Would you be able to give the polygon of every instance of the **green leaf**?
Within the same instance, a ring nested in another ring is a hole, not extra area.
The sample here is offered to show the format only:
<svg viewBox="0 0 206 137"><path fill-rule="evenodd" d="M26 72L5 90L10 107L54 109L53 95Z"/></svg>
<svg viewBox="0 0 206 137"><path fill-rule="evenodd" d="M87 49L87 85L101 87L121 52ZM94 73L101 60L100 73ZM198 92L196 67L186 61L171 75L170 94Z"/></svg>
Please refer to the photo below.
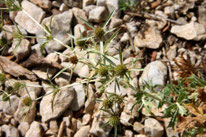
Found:
<svg viewBox="0 0 206 137"><path fill-rule="evenodd" d="M187 111L185 108L178 103L176 103L180 114L181 116L185 116L184 115Z"/></svg>
<svg viewBox="0 0 206 137"><path fill-rule="evenodd" d="M80 17L79 17L81 21L82 21L87 25L94 30L95 29L93 25L92 25L87 21L84 19Z"/></svg>
<svg viewBox="0 0 206 137"><path fill-rule="evenodd" d="M107 19L105 23L103 28L105 28L108 24L110 21L116 10L115 8L110 14Z"/></svg>
<svg viewBox="0 0 206 137"><path fill-rule="evenodd" d="M61 69L52 79L53 80L66 70L69 68L65 67Z"/></svg>
<svg viewBox="0 0 206 137"><path fill-rule="evenodd" d="M45 48L45 47L48 42L47 41L45 42L40 46L41 54L43 57L43 52Z"/></svg>
<svg viewBox="0 0 206 137"><path fill-rule="evenodd" d="M182 92L178 95L177 102L180 103L187 97L185 92Z"/></svg>

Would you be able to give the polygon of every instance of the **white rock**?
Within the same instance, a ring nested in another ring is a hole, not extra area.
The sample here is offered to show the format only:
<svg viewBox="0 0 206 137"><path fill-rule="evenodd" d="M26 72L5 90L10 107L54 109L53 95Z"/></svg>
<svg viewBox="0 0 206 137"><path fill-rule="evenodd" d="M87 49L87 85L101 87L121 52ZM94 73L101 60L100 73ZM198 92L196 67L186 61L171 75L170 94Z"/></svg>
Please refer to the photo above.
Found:
<svg viewBox="0 0 206 137"><path fill-rule="evenodd" d="M83 106L85 102L86 95L84 89L83 84L78 84L80 85L76 85L72 87L75 89L75 94L76 94L74 99L73 99L72 103L70 107L72 111L78 111L82 106L83 108Z"/></svg>
<svg viewBox="0 0 206 137"><path fill-rule="evenodd" d="M52 27L52 33L53 37L66 44L68 44L70 39L68 35L69 32L70 34L70 29L71 31L70 25L72 21L72 12L73 11L69 10L64 12L60 14L58 14L53 16L51 25ZM48 53L65 49L65 47L59 43L53 40L51 40L46 44L45 48ZM42 22L42 24L49 26L50 20L51 17L47 17L49 18L45 18ZM43 30L39 30L39 32L35 35L38 37L44 37L45 33ZM40 45L44 43L46 40L44 39L37 38L37 41Z"/></svg>
<svg viewBox="0 0 206 137"><path fill-rule="evenodd" d="M83 0L83 7L82 5L83 8L89 5L90 5L94 4L94 0Z"/></svg>
<svg viewBox="0 0 206 137"><path fill-rule="evenodd" d="M97 1L96 5L99 6L106 6L106 0L97 0Z"/></svg>
<svg viewBox="0 0 206 137"><path fill-rule="evenodd" d="M134 137L147 137L147 136L143 134L138 134L140 135L134 135Z"/></svg>
<svg viewBox="0 0 206 137"><path fill-rule="evenodd" d="M2 109L5 114L12 115L15 113L18 107L19 99L20 98L15 95L11 95L13 96L10 96L10 100L9 100L5 102L1 101L2 102L2 106L3 108Z"/></svg>
<svg viewBox="0 0 206 137"><path fill-rule="evenodd" d="M67 10L68 10L68 8L66 4L62 3L59 8L59 11L63 12Z"/></svg>
<svg viewBox="0 0 206 137"><path fill-rule="evenodd" d="M66 131L67 137L73 137L74 131L72 129L66 128Z"/></svg>
<svg viewBox="0 0 206 137"><path fill-rule="evenodd" d="M50 0L29 0L32 2L42 8L49 9L50 9L52 5Z"/></svg>
<svg viewBox="0 0 206 137"><path fill-rule="evenodd" d="M145 133L144 132L144 125L142 125L142 124L138 122L134 122L133 126L133 130L141 134Z"/></svg>
<svg viewBox="0 0 206 137"><path fill-rule="evenodd" d="M18 129L21 135L24 136L25 136L27 131L29 130L30 126L31 125L27 122L21 122L18 127Z"/></svg>
<svg viewBox="0 0 206 137"><path fill-rule="evenodd" d="M63 0L63 1L67 6L72 8L73 7L79 7L80 5L79 6L79 1L77 0Z"/></svg>
<svg viewBox="0 0 206 137"><path fill-rule="evenodd" d="M16 17L15 18L15 22L19 24L19 25L25 29L30 33L34 34L38 32L39 28L39 26L31 19L22 11L19 11ZM22 4L23 9L32 17L39 23L41 23L42 20L45 16L46 15L44 11L43 10L32 3L27 1L28 0L24 0L21 4Z"/></svg>
<svg viewBox="0 0 206 137"><path fill-rule="evenodd" d="M58 62L59 63L60 62L59 55L56 53L52 53L48 54L45 58L48 62L54 63Z"/></svg>
<svg viewBox="0 0 206 137"><path fill-rule="evenodd" d="M90 113L93 112L95 103L96 101L95 95L93 90L92 89L91 85L89 85L88 92L88 97L85 103L85 111L86 113Z"/></svg>
<svg viewBox="0 0 206 137"><path fill-rule="evenodd" d="M177 53L177 46L175 43L172 47L171 45L167 53L168 60L169 59L171 61L176 57Z"/></svg>
<svg viewBox="0 0 206 137"><path fill-rule="evenodd" d="M133 137L133 132L130 130L125 130L125 137Z"/></svg>
<svg viewBox="0 0 206 137"><path fill-rule="evenodd" d="M10 19L13 21L14 21L16 16L18 12L16 11L10 11L9 14Z"/></svg>
<svg viewBox="0 0 206 137"><path fill-rule="evenodd" d="M25 137L42 137L42 133L43 133L42 129L41 124L36 121L33 121L29 129L26 133Z"/></svg>
<svg viewBox="0 0 206 137"><path fill-rule="evenodd" d="M89 12L89 21L99 23L106 20L107 16L106 12L106 8L102 6L96 6L95 8L90 11Z"/></svg>
<svg viewBox="0 0 206 137"><path fill-rule="evenodd" d="M174 25L171 29L171 33L175 34L176 35L181 38L183 38L187 40L198 40L196 41L203 39L205 39L206 37L205 29L203 25L196 22L192 22L184 25Z"/></svg>
<svg viewBox="0 0 206 137"><path fill-rule="evenodd" d="M57 134L58 132L58 125L56 120L50 120L49 123L49 128L51 129L49 129L53 134Z"/></svg>
<svg viewBox="0 0 206 137"><path fill-rule="evenodd" d="M155 49L159 48L162 41L162 37L159 30L155 27L154 26L150 26L144 33L143 35L140 33L137 34L137 36L135 36L134 43L135 46L140 47L145 47L153 49ZM144 34L144 38L143 36Z"/></svg>
<svg viewBox="0 0 206 137"><path fill-rule="evenodd" d="M160 123L155 119L151 118L149 118L145 120L145 132L147 136L154 137L162 137L164 133L164 129Z"/></svg>
<svg viewBox="0 0 206 137"><path fill-rule="evenodd" d="M170 15L174 14L175 10L173 6L168 6L164 8L164 13L168 15Z"/></svg>
<svg viewBox="0 0 206 137"><path fill-rule="evenodd" d="M206 30L206 10L205 6L201 5L202 6L198 6L198 22L204 26Z"/></svg>
<svg viewBox="0 0 206 137"><path fill-rule="evenodd" d="M67 110L69 111L66 111L64 115L63 120L64 121L66 126L69 127L73 126L71 125L71 123L72 125L71 120L73 116L73 112L71 110Z"/></svg>
<svg viewBox="0 0 206 137"><path fill-rule="evenodd" d="M134 21L130 21L132 22L126 23L127 30L128 30L132 37L136 36L136 34L138 30L137 29L137 25L140 25Z"/></svg>
<svg viewBox="0 0 206 137"><path fill-rule="evenodd" d="M3 125L1 128L1 129L4 133L5 131L6 137L19 137L19 133L17 129L15 127L6 125Z"/></svg>
<svg viewBox="0 0 206 137"><path fill-rule="evenodd" d="M87 126L83 126L75 133L74 137L89 137L89 133L90 127L88 124Z"/></svg>
<svg viewBox="0 0 206 137"><path fill-rule="evenodd" d="M74 15L74 16L79 24L84 24L84 23L80 18L80 17L87 21L88 21L86 14L87 13L83 12L85 11L79 8L74 7L73 9L72 7L72 12Z"/></svg>
<svg viewBox="0 0 206 137"><path fill-rule="evenodd" d="M122 43L127 42L129 42L129 34L128 33L124 33L120 40Z"/></svg>
<svg viewBox="0 0 206 137"><path fill-rule="evenodd" d="M8 79L7 81L6 79L5 85L6 87L13 86L15 86L13 85L17 82L21 82L20 83L28 85L26 90L26 88L20 88L18 91L18 95L20 95L22 97L26 95L28 95L28 93L29 91L29 95L31 92L31 95L33 91L36 95L36 96L40 96L39 95L41 92L42 87L41 89L39 82L34 82L27 80L20 80ZM29 85L33 85L34 86L29 86ZM28 90L28 92L26 91Z"/></svg>
<svg viewBox="0 0 206 137"><path fill-rule="evenodd" d="M167 74L167 67L160 61L156 61L149 63L144 69L143 73L140 78L139 83L140 81L140 85L141 85L145 82L152 82L153 85L164 85L165 83L166 78Z"/></svg>
<svg viewBox="0 0 206 137"><path fill-rule="evenodd" d="M33 72L40 78L44 80L47 80L49 76L49 78L53 78L51 77L55 75L54 74L58 71L57 70L56 68L49 68L49 69L46 67L36 67L32 69L32 73ZM47 73L48 71L48 75Z"/></svg>
<svg viewBox="0 0 206 137"><path fill-rule="evenodd" d="M108 9L110 13L114 10L119 8L119 0L106 0L106 4Z"/></svg>
<svg viewBox="0 0 206 137"><path fill-rule="evenodd" d="M82 118L82 126L87 125L91 119L91 115L89 113L85 114Z"/></svg>
<svg viewBox="0 0 206 137"><path fill-rule="evenodd" d="M94 5L90 5L83 8L83 9L85 12L87 16L89 16L89 12L97 6Z"/></svg>
<svg viewBox="0 0 206 137"><path fill-rule="evenodd" d="M53 97L53 94L49 94L49 95L43 97L42 101L40 103L40 114L42 117L42 121L45 122L51 119L57 118L65 112L65 110L67 110L71 104L73 99L74 99L74 92L75 92L73 88L65 88L61 90L56 94L56 95L53 102L53 112L52 110L52 106L51 102ZM51 91L46 91L49 93L52 91L50 90Z"/></svg>
<svg viewBox="0 0 206 137"><path fill-rule="evenodd" d="M86 31L87 31L85 26L81 24L77 24L74 28L74 35L76 39L86 36Z"/></svg>
<svg viewBox="0 0 206 137"><path fill-rule="evenodd" d="M119 26L123 23L122 19L116 17L112 17L109 27L111 29Z"/></svg>
<svg viewBox="0 0 206 137"><path fill-rule="evenodd" d="M125 126L131 126L134 120L133 116L130 115L124 112L122 112L120 116L120 122Z"/></svg>
<svg viewBox="0 0 206 137"><path fill-rule="evenodd" d="M12 44L12 46L10 50L12 51L14 55L18 60L22 60L26 58L29 54L31 49L30 42L30 41L26 39L22 39L20 43L19 42L19 41L14 40ZM20 45L17 45L18 44Z"/></svg>
<svg viewBox="0 0 206 137"><path fill-rule="evenodd" d="M31 93L30 94L30 95L33 101L32 102L31 106L26 106L23 102L24 98L29 97L29 95L25 95L24 97L21 97L18 105L18 109L16 111L14 115L15 120L16 120L20 122L26 122L30 123L34 121L36 114L36 100L35 102L36 96L34 92L33 92Z"/></svg>
<svg viewBox="0 0 206 137"><path fill-rule="evenodd" d="M70 77L70 73L66 72L62 72L59 76L55 78L55 82L61 87L67 85L71 84L70 83L69 81Z"/></svg>

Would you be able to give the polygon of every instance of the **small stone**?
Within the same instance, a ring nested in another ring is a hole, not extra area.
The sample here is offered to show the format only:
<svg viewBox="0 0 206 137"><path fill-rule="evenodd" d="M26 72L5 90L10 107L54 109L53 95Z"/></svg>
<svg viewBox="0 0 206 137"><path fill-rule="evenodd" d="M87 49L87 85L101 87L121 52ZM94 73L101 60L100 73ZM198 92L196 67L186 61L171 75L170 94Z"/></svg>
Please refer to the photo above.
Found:
<svg viewBox="0 0 206 137"><path fill-rule="evenodd" d="M41 49L41 45L40 44L36 44L31 47L31 51L32 53L36 53L37 55L41 57L42 56ZM45 54L45 49L43 52L43 57Z"/></svg>
<svg viewBox="0 0 206 137"><path fill-rule="evenodd" d="M53 134L57 134L58 132L58 125L56 120L53 120L49 121L49 127Z"/></svg>
<svg viewBox="0 0 206 137"><path fill-rule="evenodd" d="M89 113L85 114L82 118L82 124L81 125L83 126L88 124L91 119L91 115Z"/></svg>
<svg viewBox="0 0 206 137"><path fill-rule="evenodd" d="M80 7L79 1L77 0L63 0L63 1L67 6L71 8L76 7Z"/></svg>
<svg viewBox="0 0 206 137"><path fill-rule="evenodd" d="M142 124L138 122L134 122L133 126L133 130L141 134L145 133L144 132L144 125L142 125Z"/></svg>
<svg viewBox="0 0 206 137"><path fill-rule="evenodd" d="M13 21L14 21L16 16L18 12L16 11L10 11L9 14L10 19Z"/></svg>
<svg viewBox="0 0 206 137"><path fill-rule="evenodd" d="M73 137L74 131L72 129L66 128L66 131L67 137Z"/></svg>
<svg viewBox="0 0 206 137"><path fill-rule="evenodd" d="M177 46L175 43L172 47L171 45L167 53L168 60L169 59L171 61L176 57L177 53Z"/></svg>
<svg viewBox="0 0 206 137"><path fill-rule="evenodd" d="M198 40L196 41L203 39L205 39L206 38L205 29L203 25L196 22L192 22L184 25L174 25L171 29L171 33L172 33L181 38L183 38L187 40Z"/></svg>
<svg viewBox="0 0 206 137"><path fill-rule="evenodd" d="M25 137L42 137L42 133L43 133L42 129L41 124L36 121L33 121L29 129L26 133Z"/></svg>
<svg viewBox="0 0 206 137"><path fill-rule="evenodd" d="M123 23L122 19L116 17L112 17L109 28L111 29L119 26Z"/></svg>
<svg viewBox="0 0 206 137"><path fill-rule="evenodd" d="M120 116L120 122L125 126L131 126L134 120L134 118L130 115L124 112L122 112Z"/></svg>
<svg viewBox="0 0 206 137"><path fill-rule="evenodd" d="M149 63L144 69L143 74L141 76L139 80L140 84L141 85L145 83L143 82L148 82L148 83L152 82L153 85L164 85L166 81L167 73L167 69L166 65L165 65L160 61L156 61Z"/></svg>
<svg viewBox="0 0 206 137"><path fill-rule="evenodd" d="M76 39L81 38L87 35L86 34L87 31L85 26L81 24L77 24L74 28L74 35Z"/></svg>
<svg viewBox="0 0 206 137"><path fill-rule="evenodd" d="M143 134L138 134L140 135L134 135L134 137L147 137L147 136Z"/></svg>
<svg viewBox="0 0 206 137"><path fill-rule="evenodd" d="M69 9L66 5L67 4L62 3L59 8L59 11L63 12Z"/></svg>
<svg viewBox="0 0 206 137"><path fill-rule="evenodd" d="M97 23L99 23L106 20L107 16L105 15L107 15L106 10L106 8L102 6L97 6L89 12L89 21Z"/></svg>
<svg viewBox="0 0 206 137"><path fill-rule="evenodd" d="M61 6L61 2L57 1L52 1L52 5L55 7L59 7L58 8Z"/></svg>
<svg viewBox="0 0 206 137"><path fill-rule="evenodd" d="M25 97L21 97L18 105L18 109L16 111L14 115L15 120L19 121L20 122L26 122L30 123L34 121L36 114L36 100L35 102L36 96L34 92L32 92L31 91L30 96L28 95L23 96ZM24 102L24 99L29 97L29 99L31 95L32 101L33 99L31 106L26 106Z"/></svg>
<svg viewBox="0 0 206 137"><path fill-rule="evenodd" d="M83 8L89 5L90 5L94 4L94 0L83 0L83 7L82 5Z"/></svg>
<svg viewBox="0 0 206 137"><path fill-rule="evenodd" d="M71 120L73 116L73 112L71 110L67 110L69 111L65 112L63 119L63 120L65 123L66 127L71 127L71 123L72 125Z"/></svg>
<svg viewBox="0 0 206 137"><path fill-rule="evenodd" d="M28 122L21 122L18 127L19 133L20 131L21 136L25 136L27 131L29 130L30 126Z"/></svg>
<svg viewBox="0 0 206 137"><path fill-rule="evenodd" d="M81 84L77 85L73 86L73 87L75 91L76 96L75 97L72 102L71 106L70 107L72 111L78 111L82 106L83 108L83 106L85 103L86 95L84 89L83 84Z"/></svg>
<svg viewBox="0 0 206 137"><path fill-rule="evenodd" d="M35 22L26 15L23 11L19 11L16 17L15 18L15 22L19 24L22 28L26 29L28 32L33 34L37 33L40 28L39 27ZM43 10L32 3L26 0L24 0L21 4L24 10L39 23L41 23L42 20L45 16L46 15L44 11Z"/></svg>
<svg viewBox="0 0 206 137"><path fill-rule="evenodd" d="M5 131L6 137L19 137L19 133L17 129L15 127L6 125L3 125L1 128L4 133Z"/></svg>
<svg viewBox="0 0 206 137"><path fill-rule="evenodd" d="M40 78L44 80L47 80L49 78L47 77L52 78L57 71L57 69L53 68L49 68L49 69L46 67L36 67L34 68L33 68L32 72L33 72Z"/></svg>
<svg viewBox="0 0 206 137"><path fill-rule="evenodd" d="M124 43L129 42L129 34L128 33L124 33L120 40L120 42Z"/></svg>
<svg viewBox="0 0 206 137"><path fill-rule="evenodd" d="M130 130L125 130L125 137L133 137L133 132Z"/></svg>
<svg viewBox="0 0 206 137"><path fill-rule="evenodd" d="M60 62L59 55L56 53L52 53L48 54L45 58L47 61L53 63L58 62L59 63Z"/></svg>
<svg viewBox="0 0 206 137"><path fill-rule="evenodd" d="M16 127L18 123L13 117L10 121L11 125L14 125L12 126Z"/></svg>
<svg viewBox="0 0 206 137"><path fill-rule="evenodd" d="M85 11L79 8L74 7L73 9L72 7L72 12L74 15L74 16L79 24L84 24L84 23L80 18L84 19L84 20L88 21L86 14L87 13L83 12Z"/></svg>
<svg viewBox="0 0 206 137"><path fill-rule="evenodd" d="M55 78L55 82L61 87L67 85L69 85L69 83L70 85L69 80L71 76L70 73L66 72L62 72L59 76Z"/></svg>
<svg viewBox="0 0 206 137"><path fill-rule="evenodd" d="M10 96L10 100L9 100L5 102L2 101L2 109L5 114L12 115L15 113L18 107L19 99L20 98L15 95L11 95L13 96Z"/></svg>
<svg viewBox="0 0 206 137"><path fill-rule="evenodd" d="M29 0L32 2L42 8L46 9L50 9L52 5L50 0Z"/></svg>
<svg viewBox="0 0 206 137"><path fill-rule="evenodd" d="M168 6L164 8L164 12L166 15L170 15L170 16L174 14L175 10L176 9L172 6Z"/></svg>
<svg viewBox="0 0 206 137"><path fill-rule="evenodd" d="M110 14L113 10L120 8L119 7L119 0L106 0L106 4L109 11Z"/></svg>
<svg viewBox="0 0 206 137"><path fill-rule="evenodd" d="M156 119L152 118L149 118L145 120L145 129L144 129L147 136L156 137L162 137L164 133L164 128L162 126Z"/></svg>
<svg viewBox="0 0 206 137"><path fill-rule="evenodd" d="M72 11L73 10L69 10L64 12L53 16L51 24L52 27L51 28L53 38L58 39L60 41L65 44L68 44L70 40L70 38L68 34L71 30L71 26L70 25L72 21L73 16ZM58 42L55 41L55 40L51 40L46 44L45 48L48 53L52 53L52 52L61 50L65 49L65 46L64 46ZM40 31L36 34L37 38L37 41L41 46L45 41L46 43L46 39L42 39L37 37L43 37L45 36L45 32L41 29L38 30ZM49 26L51 18L52 17L47 17L42 21L42 25L45 24L47 26Z"/></svg>
<svg viewBox="0 0 206 137"><path fill-rule="evenodd" d="M30 42L30 41L26 39L22 39L21 41L20 44L19 41L14 40L12 44L11 50L16 58L19 60L22 60L26 58L26 56L27 58L29 54L31 49ZM19 43L19 45L17 45L18 43Z"/></svg>
<svg viewBox="0 0 206 137"><path fill-rule="evenodd" d="M179 137L178 131L177 133L172 127L168 127L168 126L170 122L170 118L164 118L164 124L167 136L170 137Z"/></svg>
<svg viewBox="0 0 206 137"><path fill-rule="evenodd" d="M100 6L106 6L106 0L97 0L97 4L95 5Z"/></svg>
<svg viewBox="0 0 206 137"><path fill-rule="evenodd" d="M204 26L206 30L206 7L204 6L198 6L198 22Z"/></svg>
<svg viewBox="0 0 206 137"><path fill-rule="evenodd" d="M85 111L86 113L90 113L93 112L96 99L95 96L94 91L92 89L91 85L89 85L88 92L88 97L85 103Z"/></svg>
<svg viewBox="0 0 206 137"><path fill-rule="evenodd" d="M130 33L132 37L135 37L138 30L137 29L138 24L139 26L138 22L132 21L128 23L126 23L126 27L129 33Z"/></svg>
<svg viewBox="0 0 206 137"><path fill-rule="evenodd" d="M75 92L73 88L63 88L65 89L60 90L56 95L53 101L53 112L52 110L52 106L51 102L53 98L53 94L49 94L49 95L43 97L42 101L40 103L40 114L42 117L42 121L45 122L46 122L51 119L57 118L63 114L69 107L71 105L72 101L73 100L75 96L74 95ZM49 90L48 93L52 91L50 90Z"/></svg>
<svg viewBox="0 0 206 137"><path fill-rule="evenodd" d="M87 16L89 16L89 12L97 6L94 5L90 5L83 8L83 9L85 12Z"/></svg>
<svg viewBox="0 0 206 137"><path fill-rule="evenodd" d="M134 41L134 45L138 47L146 47L151 49L155 49L159 48L161 43L162 43L162 37L159 30L156 28L152 26L150 27L145 31L143 35L140 33L138 33L137 37L136 35Z"/></svg>
<svg viewBox="0 0 206 137"><path fill-rule="evenodd" d="M90 127L88 124L87 126L83 126L75 133L74 137L89 137L89 133Z"/></svg>

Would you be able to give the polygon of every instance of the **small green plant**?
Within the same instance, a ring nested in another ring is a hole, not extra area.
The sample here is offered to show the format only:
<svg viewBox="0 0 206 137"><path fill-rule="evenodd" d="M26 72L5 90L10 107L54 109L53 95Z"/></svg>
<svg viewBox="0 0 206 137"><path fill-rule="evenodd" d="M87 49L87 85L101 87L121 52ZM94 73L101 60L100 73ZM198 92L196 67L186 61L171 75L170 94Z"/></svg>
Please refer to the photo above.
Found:
<svg viewBox="0 0 206 137"><path fill-rule="evenodd" d="M131 10L129 11L133 11L136 7L137 9L137 5L138 5L140 1L138 0L133 0L135 1L131 0L120 0L120 9L124 11Z"/></svg>

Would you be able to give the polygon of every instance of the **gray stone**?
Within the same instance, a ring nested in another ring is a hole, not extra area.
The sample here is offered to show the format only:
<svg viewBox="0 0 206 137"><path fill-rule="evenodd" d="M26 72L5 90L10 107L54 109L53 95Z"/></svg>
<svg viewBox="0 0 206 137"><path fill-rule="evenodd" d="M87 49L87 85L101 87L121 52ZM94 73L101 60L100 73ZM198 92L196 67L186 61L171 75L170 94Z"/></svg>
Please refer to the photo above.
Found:
<svg viewBox="0 0 206 137"><path fill-rule="evenodd" d="M94 92L92 89L91 85L89 85L88 92L88 97L85 103L85 112L88 113L92 113L94 109L94 107L96 100Z"/></svg>
<svg viewBox="0 0 206 137"><path fill-rule="evenodd" d="M17 120L19 122L26 122L30 123L34 121L36 114L36 96L34 92L30 93L30 96L28 95L23 96L25 97L21 97L18 105L18 109L16 111L14 115L15 120ZM31 106L27 106L24 104L24 100L26 97L30 97L31 95L32 102Z"/></svg>
<svg viewBox="0 0 206 137"><path fill-rule="evenodd" d="M87 13L83 12L85 11L79 8L74 7L73 9L72 7L72 12L74 16L79 24L84 24L84 22L79 18L82 18L87 21L88 21L86 14Z"/></svg>
<svg viewBox="0 0 206 137"><path fill-rule="evenodd" d="M145 120L145 132L147 136L154 137L162 137L164 133L164 129L160 123L155 119L151 118L149 118Z"/></svg>
<svg viewBox="0 0 206 137"><path fill-rule="evenodd" d="M172 33L181 38L183 38L187 40L198 40L196 41L203 39L205 39L206 37L205 29L203 25L196 22L190 22L190 23L183 25L174 25L171 29L171 33Z"/></svg>
<svg viewBox="0 0 206 137"><path fill-rule="evenodd" d="M143 73L140 78L139 83L140 81L140 85L141 85L145 82L149 82L148 83L152 82L153 85L164 85L166 81L167 73L167 69L166 65L165 65L160 61L155 61L150 63L144 68L144 69Z"/></svg>
<svg viewBox="0 0 206 137"><path fill-rule="evenodd" d="M154 26L150 26L144 33L143 35L140 33L138 33L137 37L136 35L134 41L134 45L138 47L145 47L153 49L155 49L159 48L161 43L162 43L162 37L159 30L155 27Z"/></svg>
<svg viewBox="0 0 206 137"><path fill-rule="evenodd" d="M130 130L125 130L125 137L133 137L133 132Z"/></svg>
<svg viewBox="0 0 206 137"><path fill-rule="evenodd" d="M78 111L82 106L83 108L84 103L85 105L85 101L86 95L84 89L83 84L81 84L77 85L73 86L73 87L75 90L76 95L72 102L71 106L70 107L72 111Z"/></svg>
<svg viewBox="0 0 206 137"><path fill-rule="evenodd" d="M47 80L49 78L47 77L52 78L57 71L58 70L54 68L40 67L36 67L34 68L33 68L32 72L33 72L40 78L44 80ZM48 71L48 75L47 73Z"/></svg>
<svg viewBox="0 0 206 137"><path fill-rule="evenodd" d="M58 77L55 78L55 82L61 87L67 85L71 84L70 83L69 81L70 77L70 73L66 72L61 73Z"/></svg>
<svg viewBox="0 0 206 137"><path fill-rule="evenodd" d="M26 133L25 137L42 137L43 136L42 132L43 133L42 129L41 124L36 121L33 121L29 129Z"/></svg>
<svg viewBox="0 0 206 137"><path fill-rule="evenodd" d="M74 28L74 35L76 39L86 36L86 31L87 31L85 26L81 24L77 24Z"/></svg>
<svg viewBox="0 0 206 137"><path fill-rule="evenodd" d="M6 125L3 125L1 128L4 133L5 131L6 137L19 137L19 133L17 129L15 127Z"/></svg>
<svg viewBox="0 0 206 137"><path fill-rule="evenodd" d="M94 0L83 0L83 5L82 6L83 8L89 5L90 5L94 4Z"/></svg>
<svg viewBox="0 0 206 137"><path fill-rule="evenodd" d="M69 107L71 105L72 101L73 100L75 96L75 92L73 88L66 88L59 90L55 97L53 101L53 112L52 110L52 106L51 102L53 98L53 94L49 94L49 95L43 97L42 101L40 103L40 114L42 117L42 121L45 122L46 122L51 119L57 118L63 114ZM46 92L48 93L53 92L50 90Z"/></svg>
<svg viewBox="0 0 206 137"><path fill-rule="evenodd" d="M176 57L177 53L177 46L175 43L172 47L171 45L167 53L168 60L169 59L171 61Z"/></svg>
<svg viewBox="0 0 206 137"><path fill-rule="evenodd" d="M99 6L106 6L106 0L97 0L97 1L96 5Z"/></svg>
<svg viewBox="0 0 206 137"><path fill-rule="evenodd" d="M119 26L123 23L122 19L116 17L112 17L109 28L111 29Z"/></svg>
<svg viewBox="0 0 206 137"><path fill-rule="evenodd" d="M88 113L86 114L82 117L82 121L81 125L83 126L89 124L89 123L91 119L91 115Z"/></svg>
<svg viewBox="0 0 206 137"><path fill-rule="evenodd" d="M198 22L204 26L206 30L206 6L201 6L203 5L199 6L198 7Z"/></svg>
<svg viewBox="0 0 206 137"><path fill-rule="evenodd" d="M50 9L52 5L50 0L29 0L32 2L42 8L46 9Z"/></svg>
<svg viewBox="0 0 206 137"><path fill-rule="evenodd" d="M106 20L107 17L106 8L102 6L96 6L95 8L89 11L89 21L99 23Z"/></svg>
<svg viewBox="0 0 206 137"><path fill-rule="evenodd" d="M110 13L114 10L119 8L119 0L106 0L106 4L108 9Z"/></svg>
<svg viewBox="0 0 206 137"><path fill-rule="evenodd" d="M90 5L83 8L83 9L85 12L87 16L89 16L89 12L97 6L94 5Z"/></svg>
<svg viewBox="0 0 206 137"><path fill-rule="evenodd" d="M18 107L19 99L20 98L15 95L11 95L13 96L10 96L10 100L5 102L1 101L2 103L2 109L5 114L12 115L15 113Z"/></svg>
<svg viewBox="0 0 206 137"><path fill-rule="evenodd" d="M30 126L31 125L27 122L21 122L18 127L19 133L20 131L21 136L25 136L27 131L29 130Z"/></svg>
<svg viewBox="0 0 206 137"><path fill-rule="evenodd" d="M25 29L30 33L34 34L38 32L40 28L39 27L35 22L26 15L23 11L19 11L16 17L15 18L15 22L19 24L21 27ZM22 4L23 9L32 17L39 23L41 23L42 20L45 16L46 15L44 11L43 10L32 3L27 1L28 0L24 0L21 4Z"/></svg>
<svg viewBox="0 0 206 137"><path fill-rule="evenodd" d="M51 22L52 29L51 29L53 37L57 39L65 44L68 44L70 39L68 33L70 33L71 27L70 29L70 25L72 21L72 13L71 9L60 14L54 15L52 19L52 24ZM60 43L53 40L51 40L46 44L45 48L48 53L65 49L65 47L61 44ZM51 17L47 17L49 18L45 18L42 22L42 24L49 26ZM43 30L39 30L39 31L36 36L39 37L43 37L45 36L45 32ZM37 41L40 45L44 43L46 40L44 39L37 38Z"/></svg>
<svg viewBox="0 0 206 137"><path fill-rule="evenodd" d="M59 63L60 62L59 55L56 53L52 53L48 54L45 58L47 61L53 63L58 62Z"/></svg>
<svg viewBox="0 0 206 137"><path fill-rule="evenodd" d="M14 55L18 60L22 60L26 58L26 56L27 58L29 54L31 49L30 42L30 41L26 39L22 39L20 43L18 42L20 41L15 40L13 41L12 46L10 50L12 51ZM17 45L18 44L20 45Z"/></svg>
<svg viewBox="0 0 206 137"><path fill-rule="evenodd" d="M87 126L83 126L75 133L74 137L89 137L89 133L90 127L88 124Z"/></svg>
<svg viewBox="0 0 206 137"><path fill-rule="evenodd" d="M144 132L144 125L138 122L134 122L133 126L133 130L141 134L145 133Z"/></svg>
<svg viewBox="0 0 206 137"><path fill-rule="evenodd" d="M124 33L120 40L123 44L124 43L129 42L129 34L128 33Z"/></svg>

